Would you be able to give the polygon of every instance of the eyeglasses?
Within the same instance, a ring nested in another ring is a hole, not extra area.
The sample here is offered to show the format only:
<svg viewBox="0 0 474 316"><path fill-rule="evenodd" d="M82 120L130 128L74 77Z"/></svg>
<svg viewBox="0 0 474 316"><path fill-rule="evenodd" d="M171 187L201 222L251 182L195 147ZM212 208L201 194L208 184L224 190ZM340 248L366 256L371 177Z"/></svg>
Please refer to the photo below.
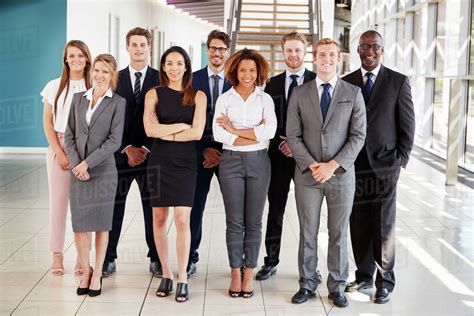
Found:
<svg viewBox="0 0 474 316"><path fill-rule="evenodd" d="M371 49L375 51L377 51L381 49L382 47L381 45L375 44L369 45L371 44L361 44L360 43L359 48L364 51L369 51Z"/></svg>
<svg viewBox="0 0 474 316"><path fill-rule="evenodd" d="M208 46L208 48L209 52L214 53L215 53L218 49L219 53L223 54L229 49L226 47L222 47Z"/></svg>

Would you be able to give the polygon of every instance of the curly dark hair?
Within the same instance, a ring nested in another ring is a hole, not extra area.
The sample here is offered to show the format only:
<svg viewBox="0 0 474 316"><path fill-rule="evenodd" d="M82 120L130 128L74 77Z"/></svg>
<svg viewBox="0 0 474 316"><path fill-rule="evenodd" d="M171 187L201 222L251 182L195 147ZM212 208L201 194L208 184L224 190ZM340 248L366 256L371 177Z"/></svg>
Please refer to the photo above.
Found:
<svg viewBox="0 0 474 316"><path fill-rule="evenodd" d="M237 70L239 65L242 60L252 60L256 63L257 69L257 78L255 84L258 86L262 86L269 78L270 68L269 64L265 58L259 53L255 50L245 48L234 53L227 62L225 68L225 75L227 79L233 86L237 86L239 83Z"/></svg>

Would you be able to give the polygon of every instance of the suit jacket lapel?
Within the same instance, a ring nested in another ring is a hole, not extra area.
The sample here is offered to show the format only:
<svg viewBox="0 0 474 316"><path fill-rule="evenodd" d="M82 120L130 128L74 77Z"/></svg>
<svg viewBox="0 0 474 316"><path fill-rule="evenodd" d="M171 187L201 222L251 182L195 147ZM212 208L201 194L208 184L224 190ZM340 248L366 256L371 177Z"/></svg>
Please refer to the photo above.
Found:
<svg viewBox="0 0 474 316"><path fill-rule="evenodd" d="M381 67L378 74L370 97L367 103L368 104L370 104L374 103L377 98L379 94L383 89L380 88L386 85L388 80L387 75L385 68L382 65Z"/></svg>
<svg viewBox="0 0 474 316"><path fill-rule="evenodd" d="M210 90L209 83L208 72L207 74L208 68L206 67L200 72L199 76L200 82L201 80L201 87L202 89L205 93L208 99L208 104L209 106L212 102L212 98Z"/></svg>
<svg viewBox="0 0 474 316"><path fill-rule="evenodd" d="M311 80L310 76L310 72L306 69L305 68L303 83L306 83L310 81Z"/></svg>
<svg viewBox="0 0 474 316"><path fill-rule="evenodd" d="M78 110L79 116L79 118L82 123L85 130L88 130L89 128L89 127L86 121L86 112L87 112L90 101L88 100L86 96L83 96L79 105L80 105Z"/></svg>
<svg viewBox="0 0 474 316"><path fill-rule="evenodd" d="M96 110L92 116L89 126L89 129L91 129L99 116L100 116L105 109L110 103L112 99L113 98L108 97L104 97L104 99L97 105L96 103L96 106L100 106Z"/></svg>
<svg viewBox="0 0 474 316"><path fill-rule="evenodd" d="M152 84L152 76L150 66L148 66L147 70L142 87L140 92L139 99L140 102L144 102L144 97L149 88L151 88ZM131 95L134 100L133 91L131 88L131 85L130 74L128 74L128 83L126 83L131 90ZM138 107L135 100L134 105L133 113L134 117L135 117L137 113Z"/></svg>
<svg viewBox="0 0 474 316"><path fill-rule="evenodd" d="M317 88L316 80L312 80L314 81L309 86L309 93L312 105L313 105L315 112L315 113L321 124L323 124L323 119L321 110L320 105L319 96Z"/></svg>
<svg viewBox="0 0 474 316"><path fill-rule="evenodd" d="M334 90L328 110L324 123L323 128L328 124L337 104L337 103L341 96L342 90L342 86L340 82L341 78L337 78L336 87L335 85Z"/></svg>

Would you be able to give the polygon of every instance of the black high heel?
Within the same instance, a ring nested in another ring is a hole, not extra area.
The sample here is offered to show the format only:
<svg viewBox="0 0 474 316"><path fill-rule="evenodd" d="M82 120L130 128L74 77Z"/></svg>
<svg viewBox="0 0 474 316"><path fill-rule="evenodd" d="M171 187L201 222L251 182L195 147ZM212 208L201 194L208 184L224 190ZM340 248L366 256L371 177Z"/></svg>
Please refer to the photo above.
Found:
<svg viewBox="0 0 474 316"><path fill-rule="evenodd" d="M162 278L162 279L158 288L156 292L156 295L159 297L166 297L170 295L170 294L173 290L173 280L168 278ZM161 293L163 294L158 294Z"/></svg>
<svg viewBox="0 0 474 316"><path fill-rule="evenodd" d="M175 299L177 302L181 303L185 302L189 300L189 296L188 285L187 283L177 283L177 285ZM184 300L180 300L178 299L183 299L184 297Z"/></svg>
<svg viewBox="0 0 474 316"><path fill-rule="evenodd" d="M240 291L232 291L230 288L228 291L229 296L233 298L237 298L241 296L242 294L242 292Z"/></svg>
<svg viewBox="0 0 474 316"><path fill-rule="evenodd" d="M101 294L102 284L102 275L100 278L100 288L97 290L93 290L89 289L88 292L89 297L95 297Z"/></svg>
<svg viewBox="0 0 474 316"><path fill-rule="evenodd" d="M89 287L83 288L80 287L80 283L79 285L76 292L79 296L83 295L87 295L89 292ZM94 268L90 267L90 275L89 284L90 286L90 281L92 277L93 273L93 269ZM82 284L82 279L81 282Z"/></svg>

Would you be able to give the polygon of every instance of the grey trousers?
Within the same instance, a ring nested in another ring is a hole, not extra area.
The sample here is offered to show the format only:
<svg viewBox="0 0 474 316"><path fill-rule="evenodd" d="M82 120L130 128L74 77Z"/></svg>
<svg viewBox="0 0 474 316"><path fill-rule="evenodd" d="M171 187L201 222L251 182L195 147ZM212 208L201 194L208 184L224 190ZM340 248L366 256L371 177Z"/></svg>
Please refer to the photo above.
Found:
<svg viewBox="0 0 474 316"><path fill-rule="evenodd" d="M271 167L269 158L266 150L255 151L251 152L243 152L224 150L219 166L219 177L220 187L223 197L225 207L226 219L226 239L230 268L239 268L243 266L250 268L256 268L261 242L262 218L270 180Z"/></svg>
<svg viewBox="0 0 474 316"><path fill-rule="evenodd" d="M329 239L328 244L328 253L327 262L328 272L327 286L330 293L339 291L343 293L348 276L348 271L349 267L348 260L347 237L348 225L354 197L355 189L355 184L339 186L326 183L322 185L307 186L295 184L295 193L300 229L300 236L298 261L300 280L299 279L300 288L304 288L312 291L316 290L317 284L316 274L318 259L317 253L318 249L318 235L320 220L320 215L323 198L326 198L328 209L328 218L327 222Z"/></svg>

